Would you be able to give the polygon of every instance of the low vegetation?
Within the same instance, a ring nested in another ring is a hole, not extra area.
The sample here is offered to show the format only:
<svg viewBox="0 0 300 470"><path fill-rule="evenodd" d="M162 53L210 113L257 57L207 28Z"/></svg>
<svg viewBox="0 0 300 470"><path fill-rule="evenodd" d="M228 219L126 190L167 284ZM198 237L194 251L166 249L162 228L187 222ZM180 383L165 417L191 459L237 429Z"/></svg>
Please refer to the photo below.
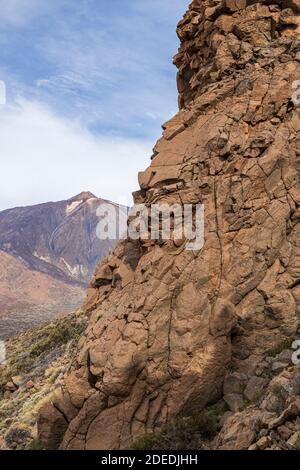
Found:
<svg viewBox="0 0 300 470"><path fill-rule="evenodd" d="M266 352L266 356L273 357L275 357L285 350L290 349L291 347L292 342L291 338L285 338L285 339L281 341L275 346L271 349Z"/></svg>
<svg viewBox="0 0 300 470"><path fill-rule="evenodd" d="M9 376L13 376L30 373L32 369L40 365L43 367L44 358L47 362L59 354L65 345L73 340L78 341L86 326L86 320L84 316L76 315L70 315L70 316L46 325L38 329L29 331L7 341L7 358L8 362L6 367L0 372L0 386L7 382Z"/></svg>
<svg viewBox="0 0 300 470"><path fill-rule="evenodd" d="M40 328L23 333L7 341L7 363L4 367L0 367L0 442L4 439L7 446L12 449L30 449L39 448L39 444L36 440L36 432L35 427L36 417L41 407L50 400L63 375L67 370L76 352L78 340L86 328L87 319L81 311L46 325ZM16 381L18 385L13 388Z"/></svg>
<svg viewBox="0 0 300 470"><path fill-rule="evenodd" d="M184 449L188 450L199 449L203 449L207 448L207 443L215 437L221 428L220 423L221 418L228 409L224 402L221 402L208 407L198 414L188 417L179 417L175 420L166 426L159 432L145 435L135 441L132 447L135 450L177 450Z"/></svg>

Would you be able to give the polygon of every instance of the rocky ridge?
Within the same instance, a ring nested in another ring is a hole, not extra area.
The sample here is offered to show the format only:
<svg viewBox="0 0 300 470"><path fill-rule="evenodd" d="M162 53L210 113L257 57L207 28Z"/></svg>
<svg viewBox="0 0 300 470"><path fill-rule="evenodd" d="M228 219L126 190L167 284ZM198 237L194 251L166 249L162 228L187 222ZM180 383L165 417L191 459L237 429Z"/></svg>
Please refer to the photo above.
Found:
<svg viewBox="0 0 300 470"><path fill-rule="evenodd" d="M79 449L114 449L130 447L139 436L157 433L173 420L198 414L209 405L223 400L231 408L214 443L214 448L228 449L281 447L282 435L287 447L297 445L299 428L299 367L292 367L280 357L276 365L266 360L271 350L284 350L281 345L291 344L300 335L300 216L300 119L299 110L292 101L293 83L300 78L300 53L299 0L256 1L242 0L194 0L177 30L182 45L174 61L178 68L179 113L163 126L165 132L154 148L151 166L139 175L140 190L134 194L135 202L150 206L155 202L205 204L205 244L201 251L186 251L186 240L121 242L97 269L89 289L85 310L89 313L89 326L79 342L79 350L70 373L65 376L61 387L39 415L39 437L44 448ZM266 394L266 401L257 403L257 394ZM280 368L283 363L283 372L274 378Z"/></svg>

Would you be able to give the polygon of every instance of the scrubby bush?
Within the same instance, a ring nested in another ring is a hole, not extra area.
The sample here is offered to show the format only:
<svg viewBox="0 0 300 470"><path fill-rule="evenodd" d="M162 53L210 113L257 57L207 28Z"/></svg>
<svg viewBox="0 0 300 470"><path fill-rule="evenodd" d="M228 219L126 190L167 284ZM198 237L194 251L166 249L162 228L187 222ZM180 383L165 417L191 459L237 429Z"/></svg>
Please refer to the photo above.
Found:
<svg viewBox="0 0 300 470"><path fill-rule="evenodd" d="M220 429L220 419L228 409L223 402L219 403L208 407L198 414L187 417L180 417L175 420L164 427L159 432L145 435L137 439L133 445L133 449L138 450L176 450L185 449L190 450L203 448L205 441L209 441L217 434Z"/></svg>
<svg viewBox="0 0 300 470"><path fill-rule="evenodd" d="M267 351L266 356L272 357L276 357L278 355L283 351L291 348L292 340L289 338L285 338L285 339L281 341L275 346Z"/></svg>
<svg viewBox="0 0 300 470"><path fill-rule="evenodd" d="M39 450L43 450L43 447L39 440L36 438L34 438L34 439L30 441L28 445L26 446L25 450L32 451Z"/></svg>
<svg viewBox="0 0 300 470"><path fill-rule="evenodd" d="M12 427L5 436L5 440L8 445L11 449L21 449L26 447L31 439L32 439L31 430L23 426L19 425L19 426Z"/></svg>
<svg viewBox="0 0 300 470"><path fill-rule="evenodd" d="M48 355L55 353L59 354L61 349L72 340L77 341L85 330L87 324L87 320L85 316L71 315L44 326L38 329L31 330L7 342L7 348L8 362L7 366L0 371L0 393L4 385L9 379L9 377L30 372L36 365L41 363Z"/></svg>

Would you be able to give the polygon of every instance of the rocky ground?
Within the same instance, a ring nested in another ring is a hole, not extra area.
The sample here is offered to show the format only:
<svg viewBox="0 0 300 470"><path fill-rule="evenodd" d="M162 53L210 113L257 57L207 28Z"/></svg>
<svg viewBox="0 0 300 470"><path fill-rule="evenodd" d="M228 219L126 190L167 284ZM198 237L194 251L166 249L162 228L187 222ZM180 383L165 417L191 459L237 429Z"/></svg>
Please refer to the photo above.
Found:
<svg viewBox="0 0 300 470"><path fill-rule="evenodd" d="M223 390L223 398L218 402L206 408L200 414L190 417L180 417L170 423L158 433L148 434L139 438L132 446L137 449L170 450L182 449L241 450L300 450L300 365L294 366L291 361L293 350L286 349L287 343L281 343L276 350L270 351L257 369L256 374L250 377L242 373L229 370L226 375Z"/></svg>
<svg viewBox="0 0 300 470"><path fill-rule="evenodd" d="M41 448L37 439L36 420L39 409L50 400L55 390L59 385L63 376L68 370L73 357L76 352L78 339L86 326L86 318L79 310L77 313L60 320L45 325L37 329L29 331L6 341L7 357L7 364L0 367L0 449L37 449Z"/></svg>
<svg viewBox="0 0 300 470"><path fill-rule="evenodd" d="M147 450L171 450L190 449L211 450L215 449L228 450L300 450L300 365L292 365L292 351L286 341L266 353L264 360L257 367L256 374L251 376L235 371L233 366L229 366L225 377L222 399L208 406L202 411L191 416L179 416L157 432L143 435L132 444L132 449ZM55 390L60 386L63 376L70 369L77 346L78 338L87 325L87 319L81 311L65 319L57 321L13 338L6 343L8 356L7 365L0 368L0 446L1 450L16 449L34 450L43 448L37 437L36 423L39 410L53 399Z"/></svg>

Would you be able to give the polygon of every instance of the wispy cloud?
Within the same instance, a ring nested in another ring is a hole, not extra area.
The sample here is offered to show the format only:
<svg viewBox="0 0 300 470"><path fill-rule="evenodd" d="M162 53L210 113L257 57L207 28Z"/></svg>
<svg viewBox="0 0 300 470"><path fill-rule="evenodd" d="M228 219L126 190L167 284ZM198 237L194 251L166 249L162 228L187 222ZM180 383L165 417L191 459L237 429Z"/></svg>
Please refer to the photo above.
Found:
<svg viewBox="0 0 300 470"><path fill-rule="evenodd" d="M8 26L19 27L27 26L30 22L38 17L42 14L48 11L51 3L44 0L0 0L1 22L2 27ZM56 0L52 1L56 3Z"/></svg>
<svg viewBox="0 0 300 470"><path fill-rule="evenodd" d="M171 61L178 45L174 27L188 5L189 0L51 0L0 0L1 21L0 30L0 79L6 81L9 106L0 109L0 118L1 144L1 165L7 173L6 184L0 188L0 206L31 202L66 196L84 188L97 192L101 196L116 199L124 192L128 195L136 188L136 172L148 164L151 146L160 135L162 123L177 111L176 71ZM36 175L32 183L32 174Z"/></svg>
<svg viewBox="0 0 300 470"><path fill-rule="evenodd" d="M22 205L37 203L43 201L63 199L74 195L84 190L89 190L102 197L122 203L129 203L130 191L138 188L136 171L145 167L148 163L151 150L151 142L141 141L125 138L112 139L107 137L94 135L85 128L78 122L65 119L54 114L50 109L37 103L21 100L15 106L5 107L6 111L0 113L1 144L1 155L5 155L4 160L1 156L1 173L3 176L0 188L0 210L17 205L22 201Z"/></svg>
<svg viewBox="0 0 300 470"><path fill-rule="evenodd" d="M169 118L176 109L176 101L175 68L170 63L178 45L175 33L176 24L189 0L166 0L162 2L155 0L113 0L85 0L78 2L67 0L48 2L39 0L36 14L41 13L37 21L31 18L32 22L19 38L15 33L15 39L9 47L11 53L5 63L11 70L27 87L26 93L31 93L34 98L46 102L58 111L70 117L74 115L79 116L93 128L123 134L157 136L162 121ZM25 16L29 17L37 0L29 0ZM6 15L17 20L18 16L13 15L17 8L10 7ZM25 9L25 0L12 0L21 9ZM28 58L26 63L16 65L16 60L24 62L24 57ZM46 16L44 12L48 4L52 5ZM156 116L156 121L148 116Z"/></svg>

